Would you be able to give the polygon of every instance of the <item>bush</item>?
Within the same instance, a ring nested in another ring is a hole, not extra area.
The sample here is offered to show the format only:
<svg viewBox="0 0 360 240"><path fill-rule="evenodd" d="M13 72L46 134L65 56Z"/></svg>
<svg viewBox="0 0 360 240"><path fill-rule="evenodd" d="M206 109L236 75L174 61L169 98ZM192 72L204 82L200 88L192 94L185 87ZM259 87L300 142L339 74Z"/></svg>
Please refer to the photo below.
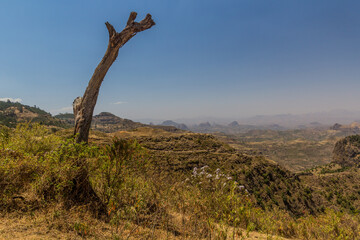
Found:
<svg viewBox="0 0 360 240"><path fill-rule="evenodd" d="M19 152L25 155L33 155L41 157L47 152L48 152L60 146L61 140L60 138L53 134L48 129L41 125L37 123L33 124L27 123L22 123L17 125L17 126L13 131L11 135L10 139L5 146L8 150Z"/></svg>
<svg viewBox="0 0 360 240"><path fill-rule="evenodd" d="M136 141L126 140L114 139L112 145L104 147L96 162L94 171L91 179L100 197L108 208L108 214L113 224L118 225L122 222L127 221L132 221L147 226L154 224L159 225L158 220L167 217L167 216L158 199L158 193L155 189L155 184L149 174L150 167L145 152Z"/></svg>

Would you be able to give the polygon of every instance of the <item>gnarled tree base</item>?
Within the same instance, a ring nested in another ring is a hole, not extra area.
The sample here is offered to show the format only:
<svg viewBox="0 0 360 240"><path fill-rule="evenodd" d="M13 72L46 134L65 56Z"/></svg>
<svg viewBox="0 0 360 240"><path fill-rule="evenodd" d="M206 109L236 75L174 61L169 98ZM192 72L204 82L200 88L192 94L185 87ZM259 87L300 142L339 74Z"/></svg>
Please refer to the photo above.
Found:
<svg viewBox="0 0 360 240"><path fill-rule="evenodd" d="M68 190L64 200L65 208L69 209L75 206L88 205L89 211L93 213L94 217L103 219L107 221L107 208L105 204L101 200L96 193L91 185L88 174L88 170L83 163L77 174L72 181L72 187Z"/></svg>

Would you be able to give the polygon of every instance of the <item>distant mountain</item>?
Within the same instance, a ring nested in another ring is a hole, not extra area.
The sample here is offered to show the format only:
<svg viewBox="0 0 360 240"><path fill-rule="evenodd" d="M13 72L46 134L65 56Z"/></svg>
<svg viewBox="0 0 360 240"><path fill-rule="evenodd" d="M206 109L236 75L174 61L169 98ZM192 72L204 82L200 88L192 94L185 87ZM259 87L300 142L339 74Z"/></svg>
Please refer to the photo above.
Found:
<svg viewBox="0 0 360 240"><path fill-rule="evenodd" d="M200 123L198 126L201 128L210 128L211 126L212 125L208 122L203 122L205 123Z"/></svg>
<svg viewBox="0 0 360 240"><path fill-rule="evenodd" d="M0 101L0 124L10 127L16 127L17 123L24 122L37 122L45 125L64 128L71 127L66 122L60 119L54 117L49 113L35 106L33 107L28 106L22 104L18 102L12 102L8 101L6 102Z"/></svg>
<svg viewBox="0 0 360 240"><path fill-rule="evenodd" d="M265 125L276 124L280 125L287 128L292 128L315 127L323 127L332 125L335 123L348 124L352 122L356 121L360 119L360 111L334 110L333 111L321 112L310 113L302 114L290 114L268 115L259 115L254 117L246 118L238 120L239 124Z"/></svg>
<svg viewBox="0 0 360 240"><path fill-rule="evenodd" d="M354 111L338 109L329 111L318 112L299 114L281 114L265 115L261 115L246 117L240 115L237 117L224 117L220 116L216 117L212 116L188 118L181 118L173 119L173 121L178 122L184 123L190 128L201 123L208 122L212 124L216 124L227 125L234 120L238 122L239 125L258 126L268 126L276 124L286 129L319 127L324 128L329 127L335 123L346 124L356 121L360 121L360 111ZM164 119L142 119L141 122L148 123L148 122L161 123Z"/></svg>
<svg viewBox="0 0 360 240"><path fill-rule="evenodd" d="M231 122L228 126L231 127L240 127L239 123L236 121Z"/></svg>
<svg viewBox="0 0 360 240"><path fill-rule="evenodd" d="M189 130L189 128L184 124L175 122L171 120L167 120L163 122L159 125L164 126L171 126L175 127L179 129L185 130Z"/></svg>

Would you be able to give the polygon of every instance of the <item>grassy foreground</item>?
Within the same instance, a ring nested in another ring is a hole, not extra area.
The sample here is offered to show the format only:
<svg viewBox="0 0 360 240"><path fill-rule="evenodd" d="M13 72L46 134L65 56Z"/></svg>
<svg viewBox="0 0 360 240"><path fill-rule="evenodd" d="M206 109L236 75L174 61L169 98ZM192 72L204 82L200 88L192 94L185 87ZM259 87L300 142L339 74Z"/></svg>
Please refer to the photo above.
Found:
<svg viewBox="0 0 360 240"><path fill-rule="evenodd" d="M320 213L312 214L305 212L300 216L278 207L263 207L246 187L235 181L236 177L229 171L213 164L201 165L188 169L170 171L160 167L156 158L149 156L149 151L135 140L130 139L113 138L110 144L76 144L73 139L60 132L54 134L46 128L37 124L20 124L14 129L0 127L0 207L1 221L9 226L22 221L29 228L38 229L38 235L34 235L33 239L41 238L41 232L54 234L43 238L61 238L68 239L81 238L104 239L242 239L255 238L254 232L261 232L263 239L277 239L281 237L303 239L360 239L360 218L358 214L325 209ZM104 208L97 208L91 199L74 198L74 187L85 172L97 199ZM10 232L0 226L0 237L17 236L15 232Z"/></svg>

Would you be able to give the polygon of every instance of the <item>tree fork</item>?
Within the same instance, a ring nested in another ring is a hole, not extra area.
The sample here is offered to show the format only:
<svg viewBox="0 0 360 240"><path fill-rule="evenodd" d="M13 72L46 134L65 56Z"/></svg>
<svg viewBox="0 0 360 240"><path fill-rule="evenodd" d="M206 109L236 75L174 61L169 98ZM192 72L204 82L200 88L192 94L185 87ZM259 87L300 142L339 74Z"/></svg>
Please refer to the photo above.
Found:
<svg viewBox="0 0 360 240"><path fill-rule="evenodd" d="M139 22L134 22L137 16L137 12L131 12L125 28L119 33L115 30L113 26L108 22L105 23L109 33L109 40L107 49L103 58L96 68L91 78L82 98L80 97L76 98L73 103L73 108L75 120L75 125L74 134L78 143L83 142L88 142L89 130L90 130L93 112L96 104L100 87L103 80L107 72L117 57L120 48L139 32L146 30L155 25L151 15L147 14L145 18Z"/></svg>

